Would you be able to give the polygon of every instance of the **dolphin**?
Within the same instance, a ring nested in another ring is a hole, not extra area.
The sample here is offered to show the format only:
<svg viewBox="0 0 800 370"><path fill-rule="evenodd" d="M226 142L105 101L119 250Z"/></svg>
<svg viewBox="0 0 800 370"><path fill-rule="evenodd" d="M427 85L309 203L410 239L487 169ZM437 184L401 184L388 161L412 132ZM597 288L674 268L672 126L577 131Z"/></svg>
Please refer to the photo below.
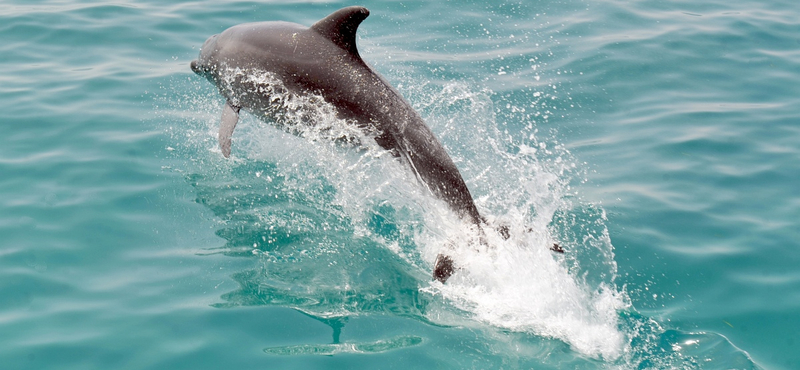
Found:
<svg viewBox="0 0 800 370"><path fill-rule="evenodd" d="M478 232L483 235L482 225L487 222L479 213L468 188L453 161L417 112L388 82L362 59L356 46L356 32L359 25L370 13L365 7L353 6L338 10L308 27L293 23L275 21L239 24L211 37L202 46L198 59L191 62L191 69L216 85L226 101L222 114L219 136L219 145L223 155L229 157L231 150L231 137L238 120L240 108L257 116L268 117L275 115L274 96L270 96L276 91L287 92L296 96L321 96L326 102L335 107L337 116L352 122L365 132L372 135L377 143L407 164L421 183L435 196L442 200L466 223L477 226ZM451 257L440 254L435 262L433 278L444 283L455 270ZM267 81L244 78L242 71L268 73L280 85L279 89L260 87Z"/></svg>

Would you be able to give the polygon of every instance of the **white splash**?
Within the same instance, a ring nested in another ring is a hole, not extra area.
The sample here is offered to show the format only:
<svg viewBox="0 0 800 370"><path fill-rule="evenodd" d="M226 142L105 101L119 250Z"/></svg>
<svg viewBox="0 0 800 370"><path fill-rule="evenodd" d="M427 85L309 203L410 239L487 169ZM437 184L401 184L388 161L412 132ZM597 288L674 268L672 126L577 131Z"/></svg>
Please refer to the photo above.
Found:
<svg viewBox="0 0 800 370"><path fill-rule="evenodd" d="M576 167L565 147L558 142L538 140L534 120L540 118L536 113L513 109L513 104L505 103L505 117L498 116L491 91L474 92L464 85L450 84L437 91L426 92L412 91L416 95L433 95L418 100L432 103L421 108L429 113L427 118L434 131L445 133L443 141L459 166L482 213L494 227L504 225L509 227L512 236L506 241L494 230L486 230L487 247L478 243L460 223L441 216L428 217L429 229L437 229L436 233L421 236L418 242L424 259L432 263L438 253L447 252L456 263L459 270L444 284L433 282L421 289L435 295L440 295L476 320L499 328L559 339L586 356L612 361L624 354L627 343L626 335L620 327L618 311L628 306L627 297L615 288L616 265L613 260L613 249L604 224L604 213L559 220L559 215L581 213L582 209L572 204L573 191L568 184ZM578 230L580 242L562 245L568 252L562 255L549 249L555 242L562 243L563 230ZM581 264L581 254L604 260ZM550 99L550 95L531 92L532 99ZM607 276L606 280L586 278L594 275ZM518 127L516 134L507 127L513 124ZM440 214L441 210L428 210L429 214Z"/></svg>
<svg viewBox="0 0 800 370"><path fill-rule="evenodd" d="M432 283L426 290L434 294L440 294L460 309L471 314L473 318L496 327L559 339L569 343L576 351L592 357L601 357L606 360L614 360L621 355L625 342L625 337L618 327L617 310L625 307L625 299L611 287L603 286L593 288L583 284L579 278L571 274L565 266L535 234L513 236L508 242L496 236L490 238L491 248L479 250L473 247L459 248L450 253L460 268L446 284Z"/></svg>

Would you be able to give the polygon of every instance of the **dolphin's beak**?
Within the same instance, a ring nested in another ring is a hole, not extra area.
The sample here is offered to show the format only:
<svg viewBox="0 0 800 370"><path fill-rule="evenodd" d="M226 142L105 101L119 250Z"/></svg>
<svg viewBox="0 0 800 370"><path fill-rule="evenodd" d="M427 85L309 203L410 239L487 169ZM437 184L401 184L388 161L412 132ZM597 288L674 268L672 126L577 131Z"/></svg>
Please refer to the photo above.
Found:
<svg viewBox="0 0 800 370"><path fill-rule="evenodd" d="M203 71L201 67L199 67L198 62L197 60L193 60L190 64L192 71L198 74L202 75Z"/></svg>
<svg viewBox="0 0 800 370"><path fill-rule="evenodd" d="M197 60L193 60L190 64L192 71L198 75L203 77L216 84L216 73L214 68L203 64L198 58Z"/></svg>

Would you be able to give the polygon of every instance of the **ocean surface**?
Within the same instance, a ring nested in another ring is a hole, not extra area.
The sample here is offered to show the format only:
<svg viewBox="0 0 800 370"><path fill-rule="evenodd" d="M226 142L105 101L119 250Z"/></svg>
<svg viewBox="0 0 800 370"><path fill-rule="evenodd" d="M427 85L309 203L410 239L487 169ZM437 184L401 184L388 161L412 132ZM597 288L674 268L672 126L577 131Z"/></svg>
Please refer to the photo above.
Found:
<svg viewBox="0 0 800 370"><path fill-rule="evenodd" d="M421 1L348 3L317 1L50 1L3 0L0 12L0 369L800 369L800 7L796 0L622 1ZM376 146L326 139L314 126L347 128L334 117L317 114L306 130L292 133L244 113L234 136L232 158L224 159L215 143L223 101L216 88L188 68L206 38L240 22L279 20L308 25L347 5L364 5L372 12L357 32L360 55L413 105L447 149L468 184L479 210L493 223L510 226L509 241L489 232L490 250L474 246L449 208L425 192L408 169ZM431 280L432 261L446 247L456 257L460 270L444 285ZM554 242L566 249L563 255L548 250Z"/></svg>

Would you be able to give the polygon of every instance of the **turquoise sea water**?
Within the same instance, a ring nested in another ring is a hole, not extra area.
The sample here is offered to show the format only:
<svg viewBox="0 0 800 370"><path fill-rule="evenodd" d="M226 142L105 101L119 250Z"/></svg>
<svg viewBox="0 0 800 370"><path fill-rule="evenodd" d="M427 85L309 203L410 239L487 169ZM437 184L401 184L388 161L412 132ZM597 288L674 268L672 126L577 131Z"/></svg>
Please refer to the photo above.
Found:
<svg viewBox="0 0 800 370"><path fill-rule="evenodd" d="M757 1L365 2L372 15L360 26L358 43L362 56L409 100L439 137L459 167L483 215L513 227L510 241L494 240L493 251L478 251L458 239L462 231L444 206L425 194L403 167L381 151L287 133L245 114L234 135L233 159L224 160L215 144L222 101L214 87L188 69L206 38L240 22L283 20L309 25L349 2L172 1L8 1L0 5L0 258L0 368L7 369L385 369L800 369L800 186L800 8L795 1ZM431 263L447 240L453 240L462 268L446 285L430 282ZM563 256L546 250L555 241L567 250Z"/></svg>

